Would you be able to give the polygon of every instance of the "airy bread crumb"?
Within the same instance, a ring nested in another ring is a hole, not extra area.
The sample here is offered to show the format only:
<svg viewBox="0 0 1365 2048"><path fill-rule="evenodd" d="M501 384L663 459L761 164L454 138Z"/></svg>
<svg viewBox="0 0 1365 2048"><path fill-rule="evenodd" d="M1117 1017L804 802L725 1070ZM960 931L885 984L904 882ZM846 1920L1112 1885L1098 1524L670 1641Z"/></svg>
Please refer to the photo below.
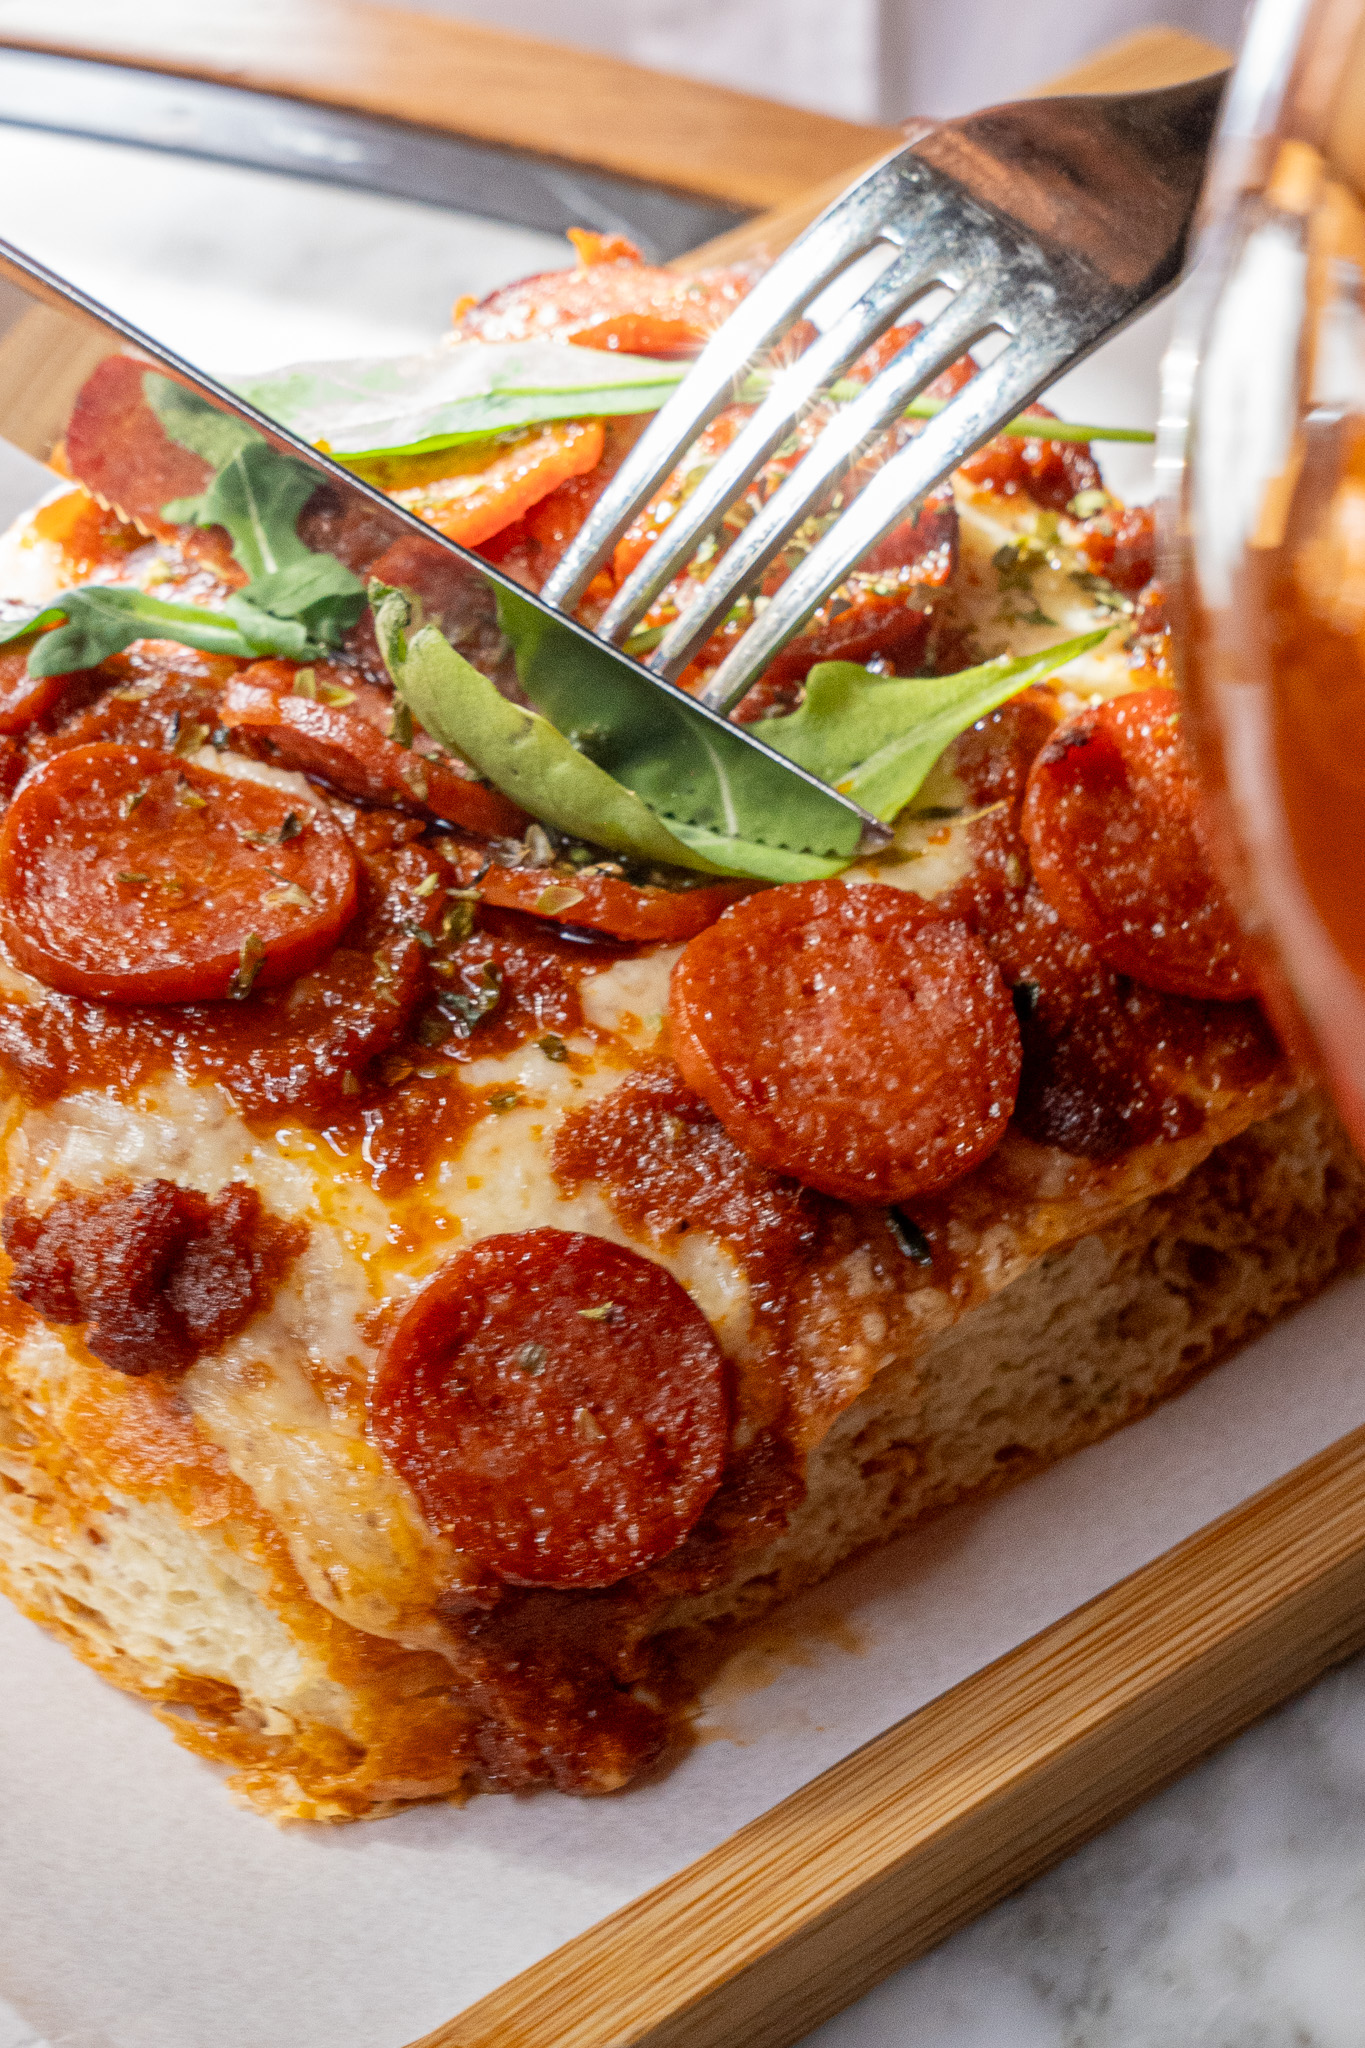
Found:
<svg viewBox="0 0 1365 2048"><path fill-rule="evenodd" d="M1178 1186L1135 1204L1107 1227L1048 1253L921 1351L885 1371L837 1419L809 1456L806 1495L779 1539L747 1557L725 1586L661 1608L650 1633L668 1639L752 1617L944 1506L1000 1488L1109 1433L1168 1397L1357 1261L1365 1219L1365 1170L1324 1100L1311 1094L1220 1146ZM273 1818L342 1819L380 1815L412 1800L458 1796L479 1783L473 1703L458 1696L439 1655L361 1634L311 1600L277 1533L240 1486L199 1521L180 1501L136 1499L111 1487L81 1454L14 1397L0 1408L0 1588L109 1680L160 1705L179 1741L234 1768L237 1795Z"/></svg>

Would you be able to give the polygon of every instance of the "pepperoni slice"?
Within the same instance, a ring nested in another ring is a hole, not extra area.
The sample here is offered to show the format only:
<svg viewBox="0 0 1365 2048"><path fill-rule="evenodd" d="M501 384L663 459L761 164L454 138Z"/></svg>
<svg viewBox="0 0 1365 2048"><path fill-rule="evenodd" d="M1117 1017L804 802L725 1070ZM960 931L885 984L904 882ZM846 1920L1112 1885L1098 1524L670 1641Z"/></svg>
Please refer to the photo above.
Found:
<svg viewBox="0 0 1365 2048"><path fill-rule="evenodd" d="M407 1306L383 1353L370 1402L374 1433L435 1527L506 1582L563 1588L611 1585L671 1552L690 1531L720 1481L728 1433L724 1364L709 1325L690 1298L663 1268L628 1249L588 1235L544 1228L490 1237L453 1256Z"/></svg>
<svg viewBox="0 0 1365 2048"><path fill-rule="evenodd" d="M976 1166L1002 1139L1017 1091L1021 1058L1018 1022L999 972L965 925L940 916L918 898L888 886L819 882L780 886L748 898L690 943L672 971L671 1016L675 1056L685 1078L757 1162L852 1203L896 1203L947 1185Z"/></svg>
<svg viewBox="0 0 1365 2048"><path fill-rule="evenodd" d="M0 736L20 733L54 706L71 680L70 675L35 677L28 675L27 664L29 647L0 650Z"/></svg>
<svg viewBox="0 0 1365 2048"><path fill-rule="evenodd" d="M479 782L448 759L399 745L383 730L394 718L394 698L376 687L339 670L312 670L314 697L298 694L299 670L284 661L267 661L252 665L231 680L222 700L221 721L230 732L250 734L267 744L281 760L356 800L432 815L488 837L519 836L528 824L526 813L499 792Z"/></svg>
<svg viewBox="0 0 1365 2048"><path fill-rule="evenodd" d="M32 773L20 787L0 827L0 932L20 965L56 990L83 997L142 1004L220 999L279 984L314 966L330 952L357 907L357 872L350 847L333 819L270 786L198 768L159 750L102 743L65 751Z"/></svg>
<svg viewBox="0 0 1365 2048"><path fill-rule="evenodd" d="M1036 877L1045 896L1067 926L1089 942L1105 965L1165 993L1232 1001L1255 993L1255 978L1236 917L1208 862L1198 829L1198 790L1179 729L1179 698L1170 688L1154 688L1119 696L1087 709L1058 728L1041 750L1030 772L1022 823Z"/></svg>
<svg viewBox="0 0 1365 2048"><path fill-rule="evenodd" d="M756 885L749 882L724 882L679 890L630 884L622 877L573 869L564 864L549 868L489 866L486 848L463 848L457 858L461 884L476 887L482 901L638 943L681 943L693 937L715 921L729 905L752 892Z"/></svg>
<svg viewBox="0 0 1365 2048"><path fill-rule="evenodd" d="M181 553L208 565L221 579L235 585L245 579L233 557L228 533L221 527L174 526L163 518L162 509L169 501L203 492L213 477L211 465L170 439L144 396L143 379L151 365L130 356L110 356L98 365L79 392L66 429L65 448L69 470L80 484L144 532L174 538Z"/></svg>

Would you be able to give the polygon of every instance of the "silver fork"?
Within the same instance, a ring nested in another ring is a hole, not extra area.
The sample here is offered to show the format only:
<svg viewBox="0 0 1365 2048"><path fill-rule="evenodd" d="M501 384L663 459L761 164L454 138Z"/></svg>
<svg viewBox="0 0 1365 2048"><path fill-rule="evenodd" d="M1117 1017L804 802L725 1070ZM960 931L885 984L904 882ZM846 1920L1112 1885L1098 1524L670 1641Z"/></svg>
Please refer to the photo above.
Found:
<svg viewBox="0 0 1365 2048"><path fill-rule="evenodd" d="M992 333L1002 338L996 354L901 451L887 460L782 583L697 695L712 709L727 712L873 546L955 469L1062 374L1169 289L1182 265L1226 72L1155 92L1029 100L928 128L865 175L808 228L741 303L641 438L544 588L547 601L572 612L623 534L708 423L741 392L748 377L813 302L881 243L885 267L790 366L778 371L753 417L682 505L614 597L595 630L620 645L666 586L680 574L805 412L894 323L937 287L948 300L852 402L841 405L792 473L741 531L646 660L653 672L674 680L848 471L938 375Z"/></svg>

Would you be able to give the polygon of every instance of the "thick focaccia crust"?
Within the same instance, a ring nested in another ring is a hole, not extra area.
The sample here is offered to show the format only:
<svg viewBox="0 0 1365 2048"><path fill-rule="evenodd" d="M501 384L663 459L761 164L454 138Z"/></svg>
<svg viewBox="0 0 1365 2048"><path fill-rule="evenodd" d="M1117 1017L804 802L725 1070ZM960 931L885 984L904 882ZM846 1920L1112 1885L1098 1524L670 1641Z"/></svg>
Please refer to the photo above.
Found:
<svg viewBox="0 0 1365 2048"><path fill-rule="evenodd" d="M233 1788L259 1810L281 1819L337 1820L386 1813L405 1801L453 1796L488 1785L486 1700L433 1649L410 1648L348 1626L310 1596L278 1528L174 1399L157 1386L72 1364L85 1385L56 1428L27 1388L12 1314L0 1380L0 1583L21 1608L112 1682L162 1705L177 1741L234 1769ZM638 1676L674 1668L691 1634L760 1612L937 1508L1002 1486L1136 1418L1355 1262L1365 1215L1365 1171L1323 1101L1311 1093L1221 1144L1175 1186L1132 1203L1103 1225L1026 1262L1008 1282L877 1376L810 1448L804 1497L777 1538L740 1556L725 1582L703 1593L660 1601L634 1619Z"/></svg>
<svg viewBox="0 0 1365 2048"><path fill-rule="evenodd" d="M1022 702L981 722L941 761L884 857L845 878L908 890L961 916L998 914L1025 1047L1024 1086L1004 1141L972 1173L903 1214L847 1207L758 1167L683 1082L669 1054L670 945L610 946L483 900L475 922L446 919L465 877L420 802L358 810L317 765L220 720L233 662L144 642L82 682L14 745L19 768L91 740L167 748L207 771L273 783L294 804L327 805L364 866L364 908L318 974L239 1005L83 1005L0 963L0 1199L30 1238L56 1210L69 1230L156 1185L189 1212L244 1201L284 1258L246 1312L174 1361L123 1353L144 1379L117 1372L89 1292L40 1316L0 1291L0 1585L104 1676L159 1705L179 1741L233 1768L237 1793L272 1817L343 1820L484 1789L621 1787L682 1730L696 1648L941 1506L1010 1481L1137 1416L1349 1265L1365 1215L1365 1174L1321 1100L1299 1090L1251 1006L1166 999L1084 961L1030 883L1018 818L1024 777L1052 711ZM629 1246L669 1270L708 1320L725 1359L734 1412L720 1488L677 1549L619 1583L583 1591L499 1584L434 1528L370 1429L368 1398L386 1334L408 1299L459 1246L548 1226ZM914 658L1023 651L1099 624L1111 630L1054 689L1053 712L1161 675L1161 632L1144 633L1133 603L1097 599L1088 556L1019 485L1009 449L935 508L944 537L886 598L918 619ZM211 597L216 570L173 536L147 542L86 498L0 543L0 580L36 599L75 579L75 533L120 578ZM436 998L492 964L503 981L492 1019L454 1039Z"/></svg>

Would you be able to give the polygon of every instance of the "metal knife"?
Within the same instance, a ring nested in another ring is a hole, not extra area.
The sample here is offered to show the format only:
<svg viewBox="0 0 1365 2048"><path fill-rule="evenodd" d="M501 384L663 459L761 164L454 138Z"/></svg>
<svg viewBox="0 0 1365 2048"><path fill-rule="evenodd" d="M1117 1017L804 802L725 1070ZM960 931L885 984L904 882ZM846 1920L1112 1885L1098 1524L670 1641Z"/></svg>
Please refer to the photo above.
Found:
<svg viewBox="0 0 1365 2048"><path fill-rule="evenodd" d="M12 245L0 240L0 436L19 452L46 464L62 441L80 390L108 355L131 355L180 381L201 400L254 427L271 445L309 465L340 502L344 517L368 524L376 536L375 555L407 535L446 552L488 594L502 592L542 613L544 625L533 674L520 680L531 702L563 732L591 730L600 763L641 789L664 818L817 856L845 859L887 843L889 830L857 806L756 739L530 594L486 562L462 548Z"/></svg>

